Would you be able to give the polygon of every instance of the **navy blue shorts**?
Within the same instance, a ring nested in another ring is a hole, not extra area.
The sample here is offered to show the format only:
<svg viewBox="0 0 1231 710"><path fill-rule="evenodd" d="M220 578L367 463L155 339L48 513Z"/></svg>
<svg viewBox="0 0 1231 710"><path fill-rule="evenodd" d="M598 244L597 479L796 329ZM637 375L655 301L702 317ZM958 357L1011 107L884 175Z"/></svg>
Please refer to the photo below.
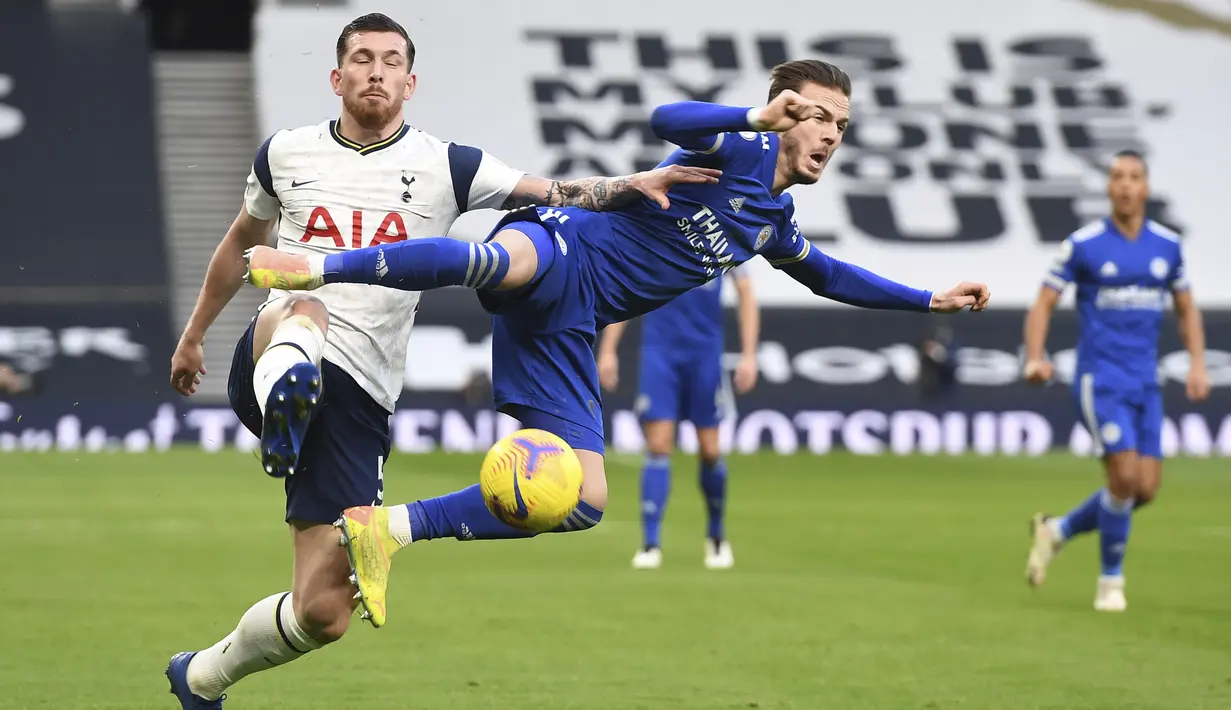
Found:
<svg viewBox="0 0 1231 710"><path fill-rule="evenodd" d="M689 421L698 429L715 428L728 411L730 394L722 368L722 350L679 350L666 348L642 347L640 357L639 382L636 409L643 422L660 421Z"/></svg>
<svg viewBox="0 0 1231 710"><path fill-rule="evenodd" d="M541 428L561 436L572 448L604 453L604 423L595 356L596 324L593 291L575 235L552 220L541 218L535 209L514 212L500 222L487 239L508 228L522 232L532 240L539 254L539 272L528 286L509 292L479 291L479 298L485 309L493 315L492 378L496 409L518 419L524 427Z"/></svg>
<svg viewBox="0 0 1231 710"><path fill-rule="evenodd" d="M307 430L294 474L285 478L286 520L296 519L316 523L334 523L348 507L381 504L383 500L383 468L391 449L390 413L379 404L343 370L327 360L321 360L322 396ZM253 388L254 359L252 346L255 318L236 344L228 384L228 392L232 408L246 428L259 437L262 429L262 416Z"/></svg>

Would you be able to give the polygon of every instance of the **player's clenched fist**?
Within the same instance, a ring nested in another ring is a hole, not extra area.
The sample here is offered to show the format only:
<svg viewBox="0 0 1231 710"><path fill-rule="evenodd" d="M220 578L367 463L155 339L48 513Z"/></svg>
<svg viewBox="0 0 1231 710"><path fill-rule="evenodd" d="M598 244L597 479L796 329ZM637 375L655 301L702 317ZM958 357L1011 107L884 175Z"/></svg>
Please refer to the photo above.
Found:
<svg viewBox="0 0 1231 710"><path fill-rule="evenodd" d="M1051 380L1054 374L1054 366L1049 362L1045 360L1030 360L1025 364L1023 375L1028 382L1035 384L1042 384Z"/></svg>
<svg viewBox="0 0 1231 710"><path fill-rule="evenodd" d="M934 292L932 299L930 311L940 313L951 313L966 309L973 311L981 311L985 310L990 299L990 290L986 284L971 282L961 282L956 286L944 292Z"/></svg>
<svg viewBox="0 0 1231 710"><path fill-rule="evenodd" d="M820 109L816 103L808 100L792 90L785 90L780 93L765 107L751 110L748 118L750 126L755 130L760 131L782 132L791 129L799 123L815 117Z"/></svg>

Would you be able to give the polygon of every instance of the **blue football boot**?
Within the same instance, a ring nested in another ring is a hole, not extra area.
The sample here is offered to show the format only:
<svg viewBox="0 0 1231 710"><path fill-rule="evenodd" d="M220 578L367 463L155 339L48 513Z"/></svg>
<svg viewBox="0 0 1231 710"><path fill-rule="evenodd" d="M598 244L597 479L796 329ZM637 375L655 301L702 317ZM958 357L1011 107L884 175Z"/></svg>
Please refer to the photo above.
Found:
<svg viewBox="0 0 1231 710"><path fill-rule="evenodd" d="M191 660L197 652L181 652L172 657L166 669L165 674L170 683L170 691L180 701L182 710L222 710L222 703L226 698L225 694L217 700L206 700L192 693L187 680L187 670Z"/></svg>
<svg viewBox="0 0 1231 710"><path fill-rule="evenodd" d="M261 445L261 461L265 472L272 477L281 478L293 474L307 429L322 392L322 380L320 371L317 366L309 362L301 362L292 366L275 383L267 400L262 428Z"/></svg>

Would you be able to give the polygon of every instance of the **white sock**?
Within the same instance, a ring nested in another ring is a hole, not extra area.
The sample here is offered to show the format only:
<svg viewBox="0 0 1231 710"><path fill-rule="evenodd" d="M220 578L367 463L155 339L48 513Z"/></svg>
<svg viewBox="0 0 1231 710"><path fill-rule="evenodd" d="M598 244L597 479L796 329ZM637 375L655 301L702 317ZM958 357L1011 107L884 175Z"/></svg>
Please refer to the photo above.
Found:
<svg viewBox="0 0 1231 710"><path fill-rule="evenodd" d="M253 387L260 410L264 413L267 401L275 383L292 366L301 362L310 362L319 366L326 336L308 316L292 315L277 326L271 338L270 344L256 361L253 377Z"/></svg>
<svg viewBox="0 0 1231 710"><path fill-rule="evenodd" d="M270 596L253 605L241 618L235 630L212 647L196 654L188 665L187 678L190 691L207 700L217 700L227 688L250 674L290 662L321 646L302 630L294 616L291 592L285 592Z"/></svg>
<svg viewBox="0 0 1231 710"><path fill-rule="evenodd" d="M1056 538L1061 541L1065 541L1063 530L1061 524L1061 518L1057 517L1053 517L1045 523Z"/></svg>
<svg viewBox="0 0 1231 710"><path fill-rule="evenodd" d="M398 542L400 546L404 547L412 542L412 535L409 517L409 506L405 505L397 505L389 508L389 531L391 536Z"/></svg>

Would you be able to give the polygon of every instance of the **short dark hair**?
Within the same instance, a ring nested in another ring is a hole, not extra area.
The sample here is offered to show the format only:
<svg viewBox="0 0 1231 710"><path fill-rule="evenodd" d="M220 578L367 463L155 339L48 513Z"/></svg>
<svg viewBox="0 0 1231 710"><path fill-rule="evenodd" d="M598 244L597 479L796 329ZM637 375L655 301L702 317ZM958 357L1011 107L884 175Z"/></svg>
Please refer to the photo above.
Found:
<svg viewBox="0 0 1231 710"><path fill-rule="evenodd" d="M771 73L771 84L768 97L770 102L784 90L799 91L806 83L815 83L825 87L839 90L849 98L852 90L850 77L842 70L835 65L820 60L809 59L785 62L774 67Z"/></svg>
<svg viewBox="0 0 1231 710"><path fill-rule="evenodd" d="M1145 158L1144 154L1137 150L1133 149L1124 149L1116 152L1113 156L1113 160L1121 158L1130 158L1138 160L1142 165L1145 173L1149 174L1149 166Z"/></svg>
<svg viewBox="0 0 1231 710"><path fill-rule="evenodd" d="M391 32L401 35L407 43L407 68L409 72L413 66L415 55L415 47L406 30L398 23L386 15L379 13L370 13L354 19L344 27L337 41L336 50L336 56L338 67L342 64L351 36L363 32Z"/></svg>

